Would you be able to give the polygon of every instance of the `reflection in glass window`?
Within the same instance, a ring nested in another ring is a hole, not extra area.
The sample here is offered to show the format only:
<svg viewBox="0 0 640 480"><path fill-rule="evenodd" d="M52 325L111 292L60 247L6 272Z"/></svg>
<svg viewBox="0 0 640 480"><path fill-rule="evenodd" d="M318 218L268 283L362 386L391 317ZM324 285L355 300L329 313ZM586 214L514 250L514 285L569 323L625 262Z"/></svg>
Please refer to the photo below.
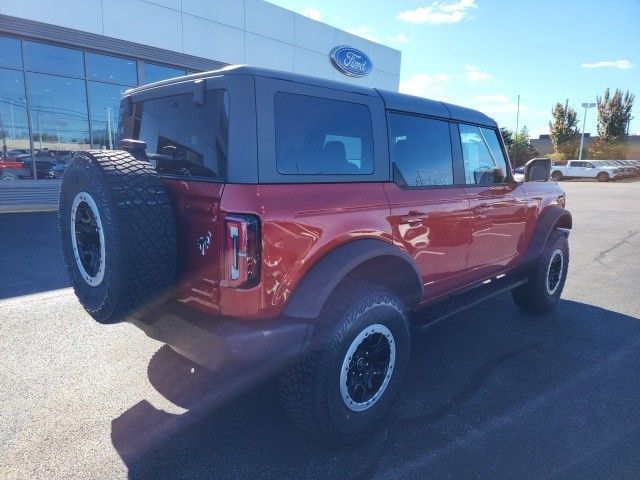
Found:
<svg viewBox="0 0 640 480"><path fill-rule="evenodd" d="M83 51L46 44L25 41L23 43L25 68L32 71L78 77L84 77L84 70Z"/></svg>
<svg viewBox="0 0 640 480"><path fill-rule="evenodd" d="M174 68L153 64L144 63L143 68L143 81L142 83L146 84L158 81L181 76L186 75L186 70Z"/></svg>
<svg viewBox="0 0 640 480"><path fill-rule="evenodd" d="M465 179L467 184L479 184L483 185L505 183L507 176L507 171L506 162L504 157L495 131L490 129L482 128L475 126L459 124L465 172Z"/></svg>
<svg viewBox="0 0 640 480"><path fill-rule="evenodd" d="M117 138L119 115L119 106L121 97L124 91L130 87L98 82L89 82L89 98L91 117L92 139L92 148L103 149L113 149L118 147Z"/></svg>
<svg viewBox="0 0 640 480"><path fill-rule="evenodd" d="M228 153L229 101L227 92L223 90L206 91L205 106L195 106L192 93L148 100L134 105L134 138L145 141L149 160L160 174L185 177L203 177L217 181L224 181L226 174L227 157Z"/></svg>
<svg viewBox="0 0 640 480"><path fill-rule="evenodd" d="M137 85L137 70L136 61L127 59L87 52L86 55L86 62L87 76L88 80L97 80L120 84L133 86Z"/></svg>
<svg viewBox="0 0 640 480"><path fill-rule="evenodd" d="M371 115L369 109L366 105L296 94L277 92L275 96L275 117L277 170L283 174L333 174L352 175L373 173L373 148Z"/></svg>
<svg viewBox="0 0 640 480"><path fill-rule="evenodd" d="M27 72L29 101L29 112L31 120L35 153L43 160L51 160L68 161L73 151L89 149L89 135L87 105L85 90L85 82L81 80Z"/></svg>
<svg viewBox="0 0 640 480"><path fill-rule="evenodd" d="M31 161L28 126L23 75L21 71L10 70L0 68L0 177L6 180L30 177L30 165Z"/></svg>
<svg viewBox="0 0 640 480"><path fill-rule="evenodd" d="M0 36L0 67L18 68L22 68L22 56L20 46L20 40L9 37Z"/></svg>
<svg viewBox="0 0 640 480"><path fill-rule="evenodd" d="M395 167L394 176L396 183L405 186L424 186L453 185L453 167L449 126L448 122L402 114L389 114L390 143L391 157Z"/></svg>

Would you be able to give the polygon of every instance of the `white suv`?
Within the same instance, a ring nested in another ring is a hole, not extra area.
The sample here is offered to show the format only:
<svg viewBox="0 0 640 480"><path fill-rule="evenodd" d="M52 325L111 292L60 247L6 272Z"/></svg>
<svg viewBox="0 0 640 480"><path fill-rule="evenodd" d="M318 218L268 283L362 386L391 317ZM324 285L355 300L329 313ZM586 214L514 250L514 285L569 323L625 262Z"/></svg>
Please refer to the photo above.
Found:
<svg viewBox="0 0 640 480"><path fill-rule="evenodd" d="M581 161L577 160L571 160L565 165L554 165L551 176L552 180L557 181L565 179L588 178L594 178L601 182L605 182L613 179L617 179L626 176L626 172L624 167L600 160Z"/></svg>

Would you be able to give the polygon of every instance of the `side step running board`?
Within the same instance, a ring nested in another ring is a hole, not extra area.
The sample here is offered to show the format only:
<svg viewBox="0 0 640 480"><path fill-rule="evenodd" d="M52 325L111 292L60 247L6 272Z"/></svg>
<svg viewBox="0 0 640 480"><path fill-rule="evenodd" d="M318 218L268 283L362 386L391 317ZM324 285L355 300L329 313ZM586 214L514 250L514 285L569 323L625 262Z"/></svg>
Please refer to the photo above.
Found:
<svg viewBox="0 0 640 480"><path fill-rule="evenodd" d="M491 298L509 291L527 282L527 278L515 280L513 278L496 277L486 280L468 291L454 295L445 300L427 306L413 314L415 324L417 328L424 330L438 324L444 320Z"/></svg>

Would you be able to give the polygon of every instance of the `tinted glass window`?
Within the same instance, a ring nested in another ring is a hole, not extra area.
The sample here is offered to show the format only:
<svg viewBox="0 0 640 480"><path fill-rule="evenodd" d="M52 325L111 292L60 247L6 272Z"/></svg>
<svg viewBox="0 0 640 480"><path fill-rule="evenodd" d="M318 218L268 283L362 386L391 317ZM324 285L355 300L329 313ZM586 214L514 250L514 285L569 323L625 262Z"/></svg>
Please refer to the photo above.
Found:
<svg viewBox="0 0 640 480"><path fill-rule="evenodd" d="M25 69L33 71L79 77L84 77L84 64L82 51L40 43L25 41L23 46L24 50L24 55Z"/></svg>
<svg viewBox="0 0 640 480"><path fill-rule="evenodd" d="M148 158L160 174L184 177L203 177L213 180L221 181L225 180L228 148L229 101L227 92L222 90L207 91L204 107L194 105L192 93L149 100L135 105L134 112L135 117L134 138L146 141Z"/></svg>
<svg viewBox="0 0 640 480"><path fill-rule="evenodd" d="M22 68L22 57L20 47L20 40L13 38L0 36L0 66L12 68Z"/></svg>
<svg viewBox="0 0 640 480"><path fill-rule="evenodd" d="M23 72L19 71L0 68L0 157L21 160L30 160L30 149Z"/></svg>
<svg viewBox="0 0 640 480"><path fill-rule="evenodd" d="M181 76L186 75L186 70L173 68L159 65L145 63L143 66L143 81L142 83L146 84L167 79Z"/></svg>
<svg viewBox="0 0 640 480"><path fill-rule="evenodd" d="M507 177L507 168L505 159L502 153L496 132L493 130L469 125L459 124L465 172L465 180L467 184L483 184L481 185L504 183Z"/></svg>
<svg viewBox="0 0 640 480"><path fill-rule="evenodd" d="M92 124L92 148L105 149L112 149L118 146L117 138L119 115L119 106L121 97L124 91L130 87L98 82L89 82L89 100Z"/></svg>
<svg viewBox="0 0 640 480"><path fill-rule="evenodd" d="M90 80L98 80L133 86L137 85L137 70L136 61L132 60L103 55L92 53L86 53L87 78Z"/></svg>
<svg viewBox="0 0 640 480"><path fill-rule="evenodd" d="M278 92L275 96L275 121L277 169L282 174L372 174L374 162L371 117L369 108L365 105L316 97Z"/></svg>
<svg viewBox="0 0 640 480"><path fill-rule="evenodd" d="M394 179L399 185L417 186L453 185L453 169L449 126L448 122L395 113L389 115L390 143L391 159L395 166L394 171Z"/></svg>
<svg viewBox="0 0 640 480"><path fill-rule="evenodd" d="M85 81L81 80L34 73L27 73L29 98L30 102L29 109L33 134L34 149L41 160L68 160L69 152L75 150L84 150L89 148L89 133Z"/></svg>

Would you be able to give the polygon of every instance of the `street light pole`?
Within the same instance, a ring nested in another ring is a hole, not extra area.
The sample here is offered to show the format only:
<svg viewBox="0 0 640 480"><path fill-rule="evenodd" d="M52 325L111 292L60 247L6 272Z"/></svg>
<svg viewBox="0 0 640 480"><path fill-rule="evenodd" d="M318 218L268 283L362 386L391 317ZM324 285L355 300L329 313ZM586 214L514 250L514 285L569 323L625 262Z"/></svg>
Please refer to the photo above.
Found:
<svg viewBox="0 0 640 480"><path fill-rule="evenodd" d="M579 154L579 159L577 160L581 160L582 158L584 139L584 135L586 124L586 122L587 110L596 106L596 103L582 103L582 107L584 108L584 111L583 126L581 134L581 138Z"/></svg>

